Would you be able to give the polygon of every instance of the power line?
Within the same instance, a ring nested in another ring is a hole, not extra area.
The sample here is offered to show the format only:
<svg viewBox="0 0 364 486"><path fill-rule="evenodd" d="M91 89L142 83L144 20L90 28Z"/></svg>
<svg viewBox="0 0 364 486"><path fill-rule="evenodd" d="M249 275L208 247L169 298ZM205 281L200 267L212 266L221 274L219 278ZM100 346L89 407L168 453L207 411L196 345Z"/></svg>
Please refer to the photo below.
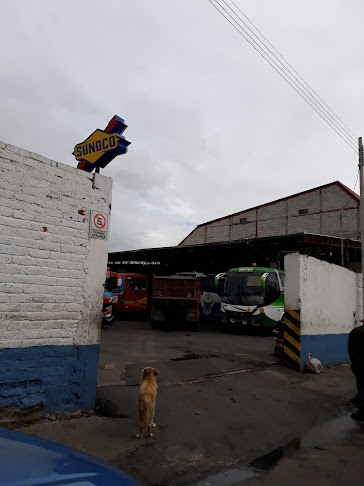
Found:
<svg viewBox="0 0 364 486"><path fill-rule="evenodd" d="M215 8L238 32L275 70L316 112L320 117L326 121L335 132L356 152L356 148L353 148L353 141L348 139L347 135L338 132L337 128L342 131L336 124L336 127L332 125L332 122L317 104L307 96L307 93L290 77L290 73L285 72L275 61L251 36L232 16L221 4L218 0L214 0L222 9L243 31L243 33L228 19L224 13L220 10L209 0L210 2ZM316 105L316 107L312 105Z"/></svg>
<svg viewBox="0 0 364 486"><path fill-rule="evenodd" d="M273 68L301 97L310 106L344 141L353 150L357 152L356 145L354 149L353 141L343 137L349 137L344 132L344 136L337 129L327 117L327 115L317 103L307 96L307 88L301 89L296 82L291 78L292 74L283 70L271 57L251 36L232 16L219 2L218 0L214 0L227 15L227 17L215 4L212 0L208 0L211 4L234 28ZM237 28L231 21L231 20L239 26ZM344 130L340 127L337 127L342 131ZM263 44L265 48L267 47ZM277 59L282 64L281 62Z"/></svg>
<svg viewBox="0 0 364 486"><path fill-rule="evenodd" d="M353 188L352 192L355 193L356 186L359 178L360 169L358 169L357 174L356 181L354 186L354 190ZM350 198L347 203L344 207L343 209L347 209L346 208L349 204L351 202Z"/></svg>
<svg viewBox="0 0 364 486"><path fill-rule="evenodd" d="M350 129L333 111L310 85L300 75L287 60L271 43L257 27L242 11L235 3L233 0L230 0L231 2L254 28L261 36L272 48L276 52L280 58L282 58L287 65L302 81L309 89L322 103L343 126L346 127L348 133L350 133L354 138L356 142L358 138Z"/></svg>
<svg viewBox="0 0 364 486"><path fill-rule="evenodd" d="M356 186L358 181L359 175L359 169L358 169L356 181L354 187L353 192L355 192Z"/></svg>
<svg viewBox="0 0 364 486"><path fill-rule="evenodd" d="M340 126L341 120L339 119L339 124L336 120L336 115L331 115L330 111L325 108L325 104L321 102L308 84L303 79L287 62L273 46L273 48L289 67L287 67L265 43L257 35L244 21L228 4L225 0L221 0L244 25L253 35L263 47L264 51L277 66L274 59L282 66L285 72L290 78L299 90L302 87L305 93L320 111L325 113L325 114L330 120L342 133L348 140L352 140L356 144L358 138L354 135L344 127ZM248 32L239 24L238 24L250 38L254 42L254 40ZM299 76L297 77L292 72L293 71ZM237 5L231 0L231 4ZM303 80L304 84L299 80ZM305 85L307 85L309 89L307 89ZM240 12L242 11L237 7ZM222 5L218 2L220 6Z"/></svg>

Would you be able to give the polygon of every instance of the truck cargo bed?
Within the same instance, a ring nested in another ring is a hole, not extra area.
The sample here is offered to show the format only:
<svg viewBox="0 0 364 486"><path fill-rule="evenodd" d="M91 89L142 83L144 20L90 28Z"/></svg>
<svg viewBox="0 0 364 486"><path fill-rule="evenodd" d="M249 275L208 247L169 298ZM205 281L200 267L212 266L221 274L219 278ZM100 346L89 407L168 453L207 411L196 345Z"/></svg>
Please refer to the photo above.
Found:
<svg viewBox="0 0 364 486"><path fill-rule="evenodd" d="M153 276L152 294L151 295L152 299L162 299L191 300L196 302L200 302L200 279L195 277L188 277L170 276L166 277L162 276Z"/></svg>

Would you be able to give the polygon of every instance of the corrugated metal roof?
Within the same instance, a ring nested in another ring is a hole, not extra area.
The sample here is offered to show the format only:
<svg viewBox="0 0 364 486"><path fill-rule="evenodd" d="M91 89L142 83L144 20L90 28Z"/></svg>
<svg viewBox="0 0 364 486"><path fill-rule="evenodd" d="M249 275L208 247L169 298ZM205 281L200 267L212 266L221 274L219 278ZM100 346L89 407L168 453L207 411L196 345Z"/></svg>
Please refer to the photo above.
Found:
<svg viewBox="0 0 364 486"><path fill-rule="evenodd" d="M288 234L269 236L253 238L248 238L232 240L228 240L213 242L202 243L179 246L180 245L175 246L151 248L132 250L127 250L116 252L110 252L109 255L117 256L121 254L129 253L148 252L156 252L166 250L185 250L192 249L200 247L215 246L226 245L232 245L241 243L246 242L258 242L271 240L292 239L299 237L309 236L314 237L324 238L328 238L332 240L337 240L338 245L342 238L335 236L318 234L306 232L300 232L298 233ZM357 240L348 238L344 238L344 241L348 241L360 244L360 240Z"/></svg>

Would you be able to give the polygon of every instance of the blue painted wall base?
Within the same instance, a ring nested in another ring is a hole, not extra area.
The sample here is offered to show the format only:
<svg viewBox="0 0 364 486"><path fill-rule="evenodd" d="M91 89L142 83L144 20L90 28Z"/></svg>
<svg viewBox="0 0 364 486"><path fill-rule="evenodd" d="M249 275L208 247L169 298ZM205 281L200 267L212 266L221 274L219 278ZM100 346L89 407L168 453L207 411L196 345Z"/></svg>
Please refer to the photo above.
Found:
<svg viewBox="0 0 364 486"><path fill-rule="evenodd" d="M301 349L300 360L301 371L303 371L307 360L308 353L311 353L311 358L318 358L324 366L351 362L347 351L348 333L345 334L308 335L301 335L300 338Z"/></svg>
<svg viewBox="0 0 364 486"><path fill-rule="evenodd" d="M88 410L93 408L95 403L97 378L97 369L99 353L99 345L91 345L87 346L40 346L24 348L10 348L0 349L0 408L9 405L17 409L21 409L42 403L44 408L44 412L59 411L72 412L79 409Z"/></svg>

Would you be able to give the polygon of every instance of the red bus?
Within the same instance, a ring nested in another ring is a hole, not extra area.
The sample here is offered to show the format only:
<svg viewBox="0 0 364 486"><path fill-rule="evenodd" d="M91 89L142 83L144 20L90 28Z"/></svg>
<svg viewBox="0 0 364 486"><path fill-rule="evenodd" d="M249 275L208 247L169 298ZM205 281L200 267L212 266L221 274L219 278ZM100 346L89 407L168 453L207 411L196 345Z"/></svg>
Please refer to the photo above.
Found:
<svg viewBox="0 0 364 486"><path fill-rule="evenodd" d="M105 286L107 290L113 294L113 301L112 305L115 313L130 311L147 311L148 289L148 280L145 275L130 273L120 273L110 272L110 277L106 279L106 283Z"/></svg>

